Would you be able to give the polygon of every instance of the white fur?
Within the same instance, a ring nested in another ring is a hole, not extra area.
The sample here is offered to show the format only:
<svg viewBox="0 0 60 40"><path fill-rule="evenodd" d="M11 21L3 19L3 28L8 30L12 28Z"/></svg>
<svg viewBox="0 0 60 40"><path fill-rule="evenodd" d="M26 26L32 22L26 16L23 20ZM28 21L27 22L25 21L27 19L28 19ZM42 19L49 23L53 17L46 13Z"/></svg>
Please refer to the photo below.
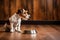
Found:
<svg viewBox="0 0 60 40"><path fill-rule="evenodd" d="M21 19L21 17L15 13L15 14L10 17L9 19L11 28L10 32L14 32L15 30L20 31L22 30L20 28L21 24L21 20L23 19L24 20L28 20L30 16L30 15L27 14L25 17L27 18L23 18ZM26 11L23 9L24 10L23 13ZM23 14L23 16L24 16L24 15Z"/></svg>
<svg viewBox="0 0 60 40"><path fill-rule="evenodd" d="M16 31L14 30L20 31L21 19L22 18L18 17L20 16L15 13L14 15L9 18L11 29L10 31L12 32Z"/></svg>

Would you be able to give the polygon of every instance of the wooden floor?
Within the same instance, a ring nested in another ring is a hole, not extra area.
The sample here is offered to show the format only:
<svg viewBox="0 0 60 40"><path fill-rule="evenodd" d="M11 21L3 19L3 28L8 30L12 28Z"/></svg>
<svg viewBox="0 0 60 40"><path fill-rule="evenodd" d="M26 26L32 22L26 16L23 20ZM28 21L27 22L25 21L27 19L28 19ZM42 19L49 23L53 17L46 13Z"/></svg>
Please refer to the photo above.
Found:
<svg viewBox="0 0 60 40"><path fill-rule="evenodd" d="M12 33L8 32L0 31L0 40L60 40L60 25L22 25L21 28L22 32L24 30L31 30L36 29L37 30L37 34L23 34L16 32ZM2 31L1 27L0 28Z"/></svg>

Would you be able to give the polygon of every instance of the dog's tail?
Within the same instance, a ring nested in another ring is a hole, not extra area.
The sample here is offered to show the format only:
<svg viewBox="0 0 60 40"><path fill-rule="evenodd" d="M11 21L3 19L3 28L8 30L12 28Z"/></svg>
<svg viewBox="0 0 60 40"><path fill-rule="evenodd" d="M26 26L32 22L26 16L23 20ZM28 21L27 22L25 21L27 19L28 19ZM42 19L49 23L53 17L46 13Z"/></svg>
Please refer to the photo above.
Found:
<svg viewBox="0 0 60 40"><path fill-rule="evenodd" d="M5 23L3 27L5 28L3 29L6 29L7 23Z"/></svg>

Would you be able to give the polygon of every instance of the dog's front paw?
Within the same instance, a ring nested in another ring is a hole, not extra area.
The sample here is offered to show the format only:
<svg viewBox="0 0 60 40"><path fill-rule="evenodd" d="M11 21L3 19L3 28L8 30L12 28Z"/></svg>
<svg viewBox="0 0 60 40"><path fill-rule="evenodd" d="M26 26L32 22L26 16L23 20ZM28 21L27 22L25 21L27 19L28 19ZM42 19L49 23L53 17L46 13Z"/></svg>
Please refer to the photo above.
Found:
<svg viewBox="0 0 60 40"><path fill-rule="evenodd" d="M10 30L11 33L15 32L13 31L15 30Z"/></svg>

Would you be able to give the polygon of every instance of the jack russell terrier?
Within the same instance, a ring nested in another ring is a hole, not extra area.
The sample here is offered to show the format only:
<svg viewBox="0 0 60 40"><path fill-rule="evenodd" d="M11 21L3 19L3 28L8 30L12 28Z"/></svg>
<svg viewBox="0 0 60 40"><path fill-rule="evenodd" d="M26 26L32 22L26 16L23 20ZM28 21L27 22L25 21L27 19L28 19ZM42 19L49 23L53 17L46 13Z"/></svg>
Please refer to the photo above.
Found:
<svg viewBox="0 0 60 40"><path fill-rule="evenodd" d="M21 27L21 20L28 20L30 17L30 15L29 15L27 10L23 9L18 10L16 13L15 13L9 18L10 24L10 32L12 32L16 31L21 32L20 25Z"/></svg>

